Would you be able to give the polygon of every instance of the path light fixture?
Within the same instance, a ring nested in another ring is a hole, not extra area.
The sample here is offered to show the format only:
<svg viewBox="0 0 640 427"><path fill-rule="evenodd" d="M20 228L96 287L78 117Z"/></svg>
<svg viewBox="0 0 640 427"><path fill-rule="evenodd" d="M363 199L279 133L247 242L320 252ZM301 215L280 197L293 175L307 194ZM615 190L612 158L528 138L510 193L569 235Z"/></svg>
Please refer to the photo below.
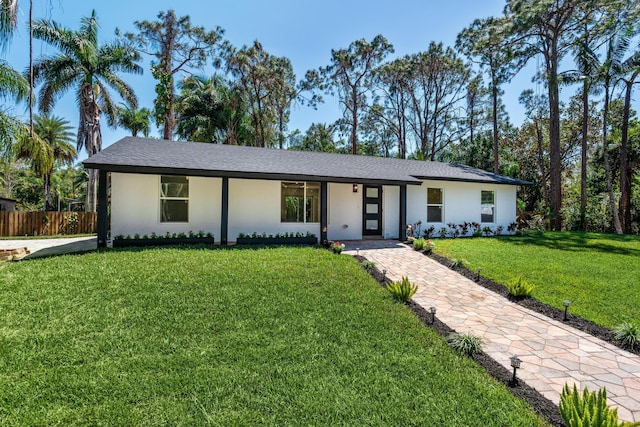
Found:
<svg viewBox="0 0 640 427"><path fill-rule="evenodd" d="M570 300L564 300L563 303L565 308L564 311L564 316L563 320L566 321L568 320L567 314L569 305L570 305Z"/></svg>
<svg viewBox="0 0 640 427"><path fill-rule="evenodd" d="M512 356L510 359L511 366L513 367L513 375L509 385L513 387L518 385L518 381L516 376L516 372L519 367L520 369L521 362L523 361L516 356Z"/></svg>
<svg viewBox="0 0 640 427"><path fill-rule="evenodd" d="M357 256L359 256L359 252L360 248L356 248L357 254Z"/></svg>
<svg viewBox="0 0 640 427"><path fill-rule="evenodd" d="M429 309L429 310L431 314L431 324L434 324L435 320L436 311L437 311L436 307L435 306L431 306Z"/></svg>
<svg viewBox="0 0 640 427"><path fill-rule="evenodd" d="M481 268L482 267L478 267L477 272L477 281L479 281L480 280Z"/></svg>
<svg viewBox="0 0 640 427"><path fill-rule="evenodd" d="M382 270L383 276L383 283L386 282L386 276L387 270L385 269Z"/></svg>

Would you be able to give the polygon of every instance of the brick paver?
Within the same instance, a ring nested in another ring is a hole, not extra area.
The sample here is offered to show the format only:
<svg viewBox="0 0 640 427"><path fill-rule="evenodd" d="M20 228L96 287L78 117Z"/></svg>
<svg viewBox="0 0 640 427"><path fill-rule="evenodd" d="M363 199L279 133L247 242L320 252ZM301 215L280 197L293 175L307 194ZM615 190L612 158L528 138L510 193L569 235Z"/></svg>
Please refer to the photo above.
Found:
<svg viewBox="0 0 640 427"><path fill-rule="evenodd" d="M640 421L640 357L576 329L511 302L427 257L396 241L346 241L345 253L354 254L359 247L359 254L376 263L377 268L387 270L387 276L394 281L406 276L419 287L413 300L426 308L434 305L437 309L437 317L451 328L463 333L470 332L483 338L483 350L511 371L509 357L516 355L523 361L517 377L557 404L564 384L576 384L581 390L585 387L594 390L606 387L610 404L617 407L620 419L627 421Z"/></svg>

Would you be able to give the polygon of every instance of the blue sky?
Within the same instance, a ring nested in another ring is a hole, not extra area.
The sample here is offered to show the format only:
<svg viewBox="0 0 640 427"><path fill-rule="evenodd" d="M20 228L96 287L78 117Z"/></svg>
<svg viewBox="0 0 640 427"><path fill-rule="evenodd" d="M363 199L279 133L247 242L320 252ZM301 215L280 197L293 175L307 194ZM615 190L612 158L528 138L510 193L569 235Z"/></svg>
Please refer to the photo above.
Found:
<svg viewBox="0 0 640 427"><path fill-rule="evenodd" d="M95 8L101 26L100 41L115 40L114 31L116 27L123 31L134 31L134 20L154 20L159 11L173 8L178 16L190 15L193 24L211 28L218 25L225 30L225 38L238 47L258 39L270 54L289 57L299 79L307 70L329 64L331 49L345 48L353 41L360 38L371 40L376 34L383 34L394 46L395 52L392 57L418 52L427 48L430 41L441 41L447 45L453 45L458 32L477 18L500 15L504 6L504 0L456 0L440 1L397 0L393 2L376 0L327 0L320 2L301 0L197 0L167 1L114 0L106 1L82 0L34 0L34 18L51 18L70 28L76 29L82 16L88 16ZM341 115L337 101L325 95L325 103L316 110L302 106L293 112L289 128L305 131L312 122L334 122ZM16 68L22 71L28 64L28 1L21 0L20 28L5 57ZM536 87L530 81L535 68L531 65L505 86L504 101L513 123L518 124L522 121L523 111L517 100L522 89ZM148 58L143 76L124 76L135 88L141 106L151 107L154 96L154 81L148 69ZM77 128L78 112L73 93L59 100L53 114L65 117ZM104 146L108 146L127 134L125 130L109 128L104 121L102 127ZM34 56L55 54L55 49L35 41ZM202 71L208 75L213 72L213 67L207 67ZM565 93L574 92L574 88L566 88Z"/></svg>

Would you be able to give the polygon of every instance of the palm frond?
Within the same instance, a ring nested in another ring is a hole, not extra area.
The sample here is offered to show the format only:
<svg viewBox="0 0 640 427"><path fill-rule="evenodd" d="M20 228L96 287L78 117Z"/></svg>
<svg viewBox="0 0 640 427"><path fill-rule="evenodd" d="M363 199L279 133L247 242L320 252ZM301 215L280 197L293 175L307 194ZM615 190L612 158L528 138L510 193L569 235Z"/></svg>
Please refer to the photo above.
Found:
<svg viewBox="0 0 640 427"><path fill-rule="evenodd" d="M12 68L8 63L3 60L0 60L0 96L5 97L10 96L20 101L28 99L29 93L29 83L20 73Z"/></svg>

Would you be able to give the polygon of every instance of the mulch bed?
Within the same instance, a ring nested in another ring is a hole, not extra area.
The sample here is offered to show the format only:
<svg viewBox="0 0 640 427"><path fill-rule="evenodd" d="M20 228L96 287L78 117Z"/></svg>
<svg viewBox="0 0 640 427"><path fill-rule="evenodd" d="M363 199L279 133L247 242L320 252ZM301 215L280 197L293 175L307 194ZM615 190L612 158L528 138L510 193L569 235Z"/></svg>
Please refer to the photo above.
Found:
<svg viewBox="0 0 640 427"><path fill-rule="evenodd" d="M554 426L563 427L565 425L559 411L558 406L521 380L516 387L509 386L512 378L512 372L503 366L484 352L481 351L472 356L472 359L498 381L507 385L511 393L527 402L549 423ZM416 315L422 322L426 326L431 328L443 337L447 337L455 331L437 318L432 322L432 317L430 313L421 306L413 301L409 301L407 305ZM366 269L382 286L391 281L383 275L377 268ZM354 256L361 264L367 259L361 256Z"/></svg>

